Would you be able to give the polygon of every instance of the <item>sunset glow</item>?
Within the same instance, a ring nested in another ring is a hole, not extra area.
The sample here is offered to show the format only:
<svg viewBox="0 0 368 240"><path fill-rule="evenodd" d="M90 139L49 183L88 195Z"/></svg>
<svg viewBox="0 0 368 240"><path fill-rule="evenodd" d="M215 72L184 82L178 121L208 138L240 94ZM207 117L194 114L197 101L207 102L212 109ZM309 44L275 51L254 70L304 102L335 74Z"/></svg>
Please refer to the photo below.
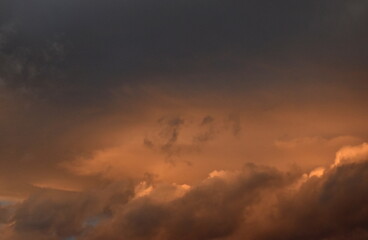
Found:
<svg viewBox="0 0 368 240"><path fill-rule="evenodd" d="M0 0L0 240L366 240L368 235L368 1L360 0L116 0Z"/></svg>

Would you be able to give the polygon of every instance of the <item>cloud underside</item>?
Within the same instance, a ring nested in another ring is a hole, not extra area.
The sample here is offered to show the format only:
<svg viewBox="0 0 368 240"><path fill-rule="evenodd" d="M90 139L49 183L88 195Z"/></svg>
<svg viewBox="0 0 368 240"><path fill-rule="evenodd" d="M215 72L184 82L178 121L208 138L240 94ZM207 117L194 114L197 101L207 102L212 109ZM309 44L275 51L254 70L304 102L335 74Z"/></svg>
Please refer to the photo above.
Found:
<svg viewBox="0 0 368 240"><path fill-rule="evenodd" d="M248 163L239 171L215 171L200 183L194 186L171 184L156 182L150 178L138 181L114 182L93 190L76 192L45 189L33 194L21 203L5 205L0 208L1 218L1 229L4 233L5 239L13 240L54 239L108 240L129 239L251 239L259 240L268 239L323 239L330 240L365 239L368 235L368 160L368 144L363 144L358 146L344 148L338 152L335 163L327 169L316 174L317 170L309 174L302 174L297 170L285 172L272 168Z"/></svg>

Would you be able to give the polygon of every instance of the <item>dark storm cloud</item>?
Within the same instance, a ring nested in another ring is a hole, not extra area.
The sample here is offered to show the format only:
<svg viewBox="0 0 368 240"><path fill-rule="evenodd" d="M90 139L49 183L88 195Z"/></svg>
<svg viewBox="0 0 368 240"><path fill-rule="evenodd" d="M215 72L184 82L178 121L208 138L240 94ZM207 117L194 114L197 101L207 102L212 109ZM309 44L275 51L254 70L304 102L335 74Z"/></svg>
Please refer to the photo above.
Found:
<svg viewBox="0 0 368 240"><path fill-rule="evenodd" d="M212 89L245 95L252 91L252 84L269 85L273 82L278 86L284 81L298 82L303 77L285 76L285 69L289 68L288 61L283 61L285 55L291 54L297 61L306 51L316 59L315 54L327 56L324 62L332 63L336 60L356 66L364 65L366 57L367 22L367 5L365 1L300 1L284 0L275 2L270 0L192 1L183 0L175 1L123 1L111 0L105 1L5 0L0 2L0 89L2 105L0 124L2 161L9 163L2 170L17 165L20 174L38 159L43 163L51 161L45 159L68 159L77 155L88 154L93 150L108 145L93 137L96 129L124 122L121 115L115 116L116 111L133 113L148 108L153 99L139 88L140 84L151 82L159 87L169 83L173 85L168 91L174 95L187 97L189 92L200 92L201 96ZM343 79L348 86L352 82L359 82L359 91L364 90L366 73L354 78L348 71ZM319 81L335 80L335 75L311 80L311 86ZM283 62L280 69L264 66L277 61ZM120 85L128 85L129 91L118 91ZM213 134L209 132L198 139L210 139ZM234 121L234 134L239 131L240 125ZM245 87L233 82L253 82ZM121 105L116 103L117 94L120 98ZM197 76L188 73L202 73ZM169 140L167 147L172 145Z"/></svg>
<svg viewBox="0 0 368 240"><path fill-rule="evenodd" d="M121 238L128 239L252 239L256 240L271 239L364 239L368 232L367 217L368 219L367 205L368 199L366 178L368 173L368 161L345 164L329 170L321 177L312 176L296 189L292 187L300 175L296 172L283 173L275 169L248 164L240 173L218 172L186 192L183 196L167 201L154 200L154 194L133 199L133 189L128 186L111 187L88 193L76 193L44 191L34 195L19 205L11 221L16 221L12 227L15 239L30 239L29 236L36 236L35 239L51 238L60 239L73 236L77 239L95 240L100 239L112 240ZM153 191L161 191L166 188L158 188ZM176 190L172 186L170 191Z"/></svg>
<svg viewBox="0 0 368 240"><path fill-rule="evenodd" d="M129 239L214 239L229 236L241 225L243 210L248 206L257 201L261 190L270 189L282 186L289 182L289 178L273 169L256 167L250 164L240 176L231 176L230 179L216 177L205 181L199 186L194 188L181 198L165 204L156 203L143 199L134 203L121 213L117 215L112 226L101 226L101 229L96 228L96 233L92 233L90 239L114 239L118 236Z"/></svg>
<svg viewBox="0 0 368 240"><path fill-rule="evenodd" d="M269 233L264 234L260 239L282 239L284 240L291 239L362 239L368 234L368 225L367 221L368 217L367 204L368 199L367 184L363 179L367 179L368 169L368 162L356 163L341 166L327 173L327 175L320 179L312 179L302 186L298 193L291 198L281 202L279 209L279 215L276 219L274 229Z"/></svg>
<svg viewBox="0 0 368 240"><path fill-rule="evenodd" d="M287 0L276 3L269 1L174 1L116 1L110 0L106 2L94 1L51 1L37 0L35 1L13 1L11 9L11 21L17 22L20 36L24 38L19 43L31 44L35 47L59 35L64 35L66 42L71 42L73 50L70 54L70 64L77 64L81 67L114 70L123 69L129 71L134 64L141 63L151 60L165 63L165 58L173 59L187 56L191 57L233 45L236 49L241 48L258 51L276 40L293 34L306 25L313 10L313 2L297 3Z"/></svg>
<svg viewBox="0 0 368 240"><path fill-rule="evenodd" d="M291 177L270 168L257 167L253 165L249 165L242 174L236 174L229 179L216 177L209 179L180 198L166 203L152 201L148 198L132 199L132 189L128 186L120 185L120 188L108 188L89 193L57 192L46 190L36 193L18 206L16 212L11 220L15 224L10 228L14 229L14 238L31 239L33 235L36 240L51 237L57 239L75 236L81 239L117 239L122 237L126 239L168 239L211 239L230 235L240 226L244 208L252 204L259 198L261 190L270 189L283 186L289 183Z"/></svg>
<svg viewBox="0 0 368 240"><path fill-rule="evenodd" d="M124 205L131 199L134 193L133 185L129 183L123 183L115 182L87 192L72 192L55 190L43 189L36 192L26 200L20 204L15 206L10 205L8 208L0 209L3 211L7 210L9 211L14 208L12 217L8 217L7 222L15 223L12 227L17 234L11 237L11 239L37 239L61 239L75 235L79 235L100 223L103 219L111 217L112 212L116 208Z"/></svg>
<svg viewBox="0 0 368 240"><path fill-rule="evenodd" d="M229 145L243 144L234 156L260 154L253 158L271 157L276 152L264 147L285 133L298 140L304 134L322 135L321 139L348 135L364 140L367 75L368 5L365 0L304 0L158 0L2 0L0 4L0 232L6 240L121 239L217 239L221 238L278 239L359 239L367 236L367 163L352 163L330 170L320 178L311 178L296 192L288 192L299 172L286 173L272 168L249 165L237 173L220 172L189 189L186 185L169 185L164 192L154 180L146 181L147 189L140 195L134 184L125 185L106 179L110 170L116 170L117 178L126 180L127 175L138 180L145 171L154 176L162 169L175 175L185 175L179 182L188 181L195 172L230 164L232 156L221 157L233 153ZM195 152L216 140L222 140L208 147L206 154L189 156L210 159L197 168L174 171L174 166L168 170L157 162L152 150L157 150L169 158L181 152ZM162 116L175 116L161 118L158 134L144 138L147 126ZM80 159L86 160L80 172L64 168L65 163L78 164ZM222 133L232 132L230 137L239 137L244 130L245 139L233 142ZM156 195L176 195L174 200L154 199ZM195 122L180 113L192 111L196 118ZM17 199L3 205L3 198ZM149 151L135 146L142 146L142 138ZM95 184L108 183L94 191ZM227 115L235 109L242 113ZM267 203L269 199L274 204L271 208Z"/></svg>
<svg viewBox="0 0 368 240"><path fill-rule="evenodd" d="M138 80L127 76L145 76L154 74L184 73L199 71L217 72L227 68L233 69L242 66L241 62L248 61L255 57L270 61L270 53L281 61L285 53L280 53L278 49L288 50L288 45L297 45L309 52L342 57L342 61L355 61L366 57L362 43L367 36L367 32L364 27L367 19L366 4L362 1L298 1L284 0L275 2L267 0L195 1L152 1L148 0L138 1L51 1L41 0L27 1L18 0L14 1L3 1L2 27L11 26L12 32L2 30L6 42L2 48L3 62L14 65L6 68L18 76L7 73L4 78L9 81L28 81L28 85L39 83L50 85L50 81L58 82L58 87L72 84L73 88L81 86L93 89L103 86L107 87L118 82L130 82Z"/></svg>
<svg viewBox="0 0 368 240"><path fill-rule="evenodd" d="M10 218L10 217L12 214L12 209L13 211L12 207L5 206L8 204L6 204L0 203L0 225L9 222Z"/></svg>

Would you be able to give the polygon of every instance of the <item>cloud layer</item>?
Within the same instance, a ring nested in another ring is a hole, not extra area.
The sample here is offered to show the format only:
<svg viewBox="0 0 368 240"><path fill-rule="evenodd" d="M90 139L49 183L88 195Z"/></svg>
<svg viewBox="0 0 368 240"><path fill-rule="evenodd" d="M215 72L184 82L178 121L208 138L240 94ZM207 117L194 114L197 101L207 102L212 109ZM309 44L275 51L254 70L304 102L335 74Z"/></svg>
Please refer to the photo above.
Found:
<svg viewBox="0 0 368 240"><path fill-rule="evenodd" d="M7 239L75 239L90 240L105 239L110 240L125 239L263 239L364 239L368 233L368 215L367 207L368 197L366 180L368 176L368 158L350 157L350 161L332 166L323 173L318 175L309 174L307 178L296 170L285 172L273 168L247 164L239 171L215 171L200 183L194 186L171 184L158 182L149 177L136 182L117 182L88 191L76 192L43 189L33 194L25 200L14 205L2 206L2 229ZM355 156L366 154L365 143L363 145L345 148L341 151L355 152ZM342 154L337 154L338 160Z"/></svg>
<svg viewBox="0 0 368 240"><path fill-rule="evenodd" d="M0 235L7 240L29 240L212 239L322 239L367 239L366 185L367 171L367 143L368 139L367 80L368 5L366 0L174 0L87 0L1 0L0 5Z"/></svg>

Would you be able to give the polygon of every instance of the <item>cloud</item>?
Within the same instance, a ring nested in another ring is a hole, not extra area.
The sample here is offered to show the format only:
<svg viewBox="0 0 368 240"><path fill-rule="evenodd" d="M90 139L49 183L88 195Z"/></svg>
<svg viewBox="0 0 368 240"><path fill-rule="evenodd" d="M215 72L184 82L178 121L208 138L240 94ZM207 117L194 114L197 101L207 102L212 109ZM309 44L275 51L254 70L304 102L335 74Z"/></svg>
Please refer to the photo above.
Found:
<svg viewBox="0 0 368 240"><path fill-rule="evenodd" d="M62 239L80 234L97 224L105 218L110 216L115 207L116 208L123 205L131 199L134 193L133 185L127 182L123 183L116 182L87 192L73 192L47 189L43 189L35 193L24 201L20 203L7 207L15 209L14 213L8 219L7 231L12 233L10 239Z"/></svg>
<svg viewBox="0 0 368 240"><path fill-rule="evenodd" d="M285 199L279 203L278 212L273 219L274 223L269 232L265 231L254 239L268 239L272 236L273 239L332 239L337 238L346 239L350 236L354 236L354 239L364 238L367 230L367 219L368 215L366 202L368 197L366 189L366 184L364 180L367 176L368 165L366 161L359 164L348 164L329 171L323 177L317 178L312 178L302 185L299 191L290 197Z"/></svg>
<svg viewBox="0 0 368 240"><path fill-rule="evenodd" d="M243 169L236 171L214 171L200 183L193 186L165 183L148 178L128 184L123 182L106 185L91 191L73 192L43 189L22 202L14 205L1 207L3 230L9 233L12 239L61 239L72 238L84 240L147 239L163 240L168 239L252 239L256 240L271 239L345 239L364 239L368 231L367 221L368 217L367 205L368 197L366 180L368 176L368 159L362 160L359 154L365 144L349 147L350 152L355 151L356 155L349 155L353 161L347 162L314 174L313 172L296 188L291 188L304 175L296 170L285 172L269 167L246 164Z"/></svg>
<svg viewBox="0 0 368 240"><path fill-rule="evenodd" d="M364 161L368 158L368 146L367 142L357 146L347 146L339 150L336 154L335 162L334 162L333 166L338 166L344 164L357 162Z"/></svg>
<svg viewBox="0 0 368 240"><path fill-rule="evenodd" d="M148 148L162 153L166 158L166 160L174 164L179 158L187 153L192 153L199 152L204 145L211 142L220 137L228 132L232 132L234 136L240 132L241 126L239 119L232 115L227 118L222 116L217 119L210 115L204 116L202 120L200 116L187 116L161 117L158 121L159 128L155 131L153 130L143 139L143 145Z"/></svg>
<svg viewBox="0 0 368 240"><path fill-rule="evenodd" d="M270 239L275 233L280 239L305 238L340 239L366 236L364 210L361 216L344 204L357 198L355 205L366 206L358 200L365 198L363 185L346 186L365 177L366 145L355 145L367 140L367 70L367 3L362 0L314 0L306 1L284 0L216 0L206 1L190 0L126 1L110 0L68 1L46 0L1 0L0 5L0 232L5 240L158 239ZM326 194L335 195L337 200L323 200L328 206L321 207L318 199L325 199ZM343 197L330 183L335 181L342 186L340 190L350 196ZM303 231L301 222L312 218L318 219ZM349 210L336 216L330 205ZM331 218L346 215L352 225ZM338 231L326 221L334 222L343 229ZM248 160L255 163L242 167ZM335 164L329 168L335 155Z"/></svg>
<svg viewBox="0 0 368 240"><path fill-rule="evenodd" d="M330 138L326 138L315 136L317 137L307 137L297 138L286 140L276 140L274 144L279 148L290 149L296 148L305 147L316 145L335 146L345 145L349 143L358 143L362 140L358 138L353 136L339 136Z"/></svg>
<svg viewBox="0 0 368 240"><path fill-rule="evenodd" d="M151 198L151 194L155 191L130 203L109 222L101 225L85 237L85 239L114 239L120 237L131 239L212 239L231 235L239 226L242 220L243 211L258 199L262 190L271 189L282 186L288 183L288 177L274 169L258 167L253 165L245 166L245 170L238 173L229 173L228 175L219 177L213 176L205 180L199 185L186 190L184 195L177 197L170 201L158 201L157 198ZM156 191L163 191L159 189Z"/></svg>

